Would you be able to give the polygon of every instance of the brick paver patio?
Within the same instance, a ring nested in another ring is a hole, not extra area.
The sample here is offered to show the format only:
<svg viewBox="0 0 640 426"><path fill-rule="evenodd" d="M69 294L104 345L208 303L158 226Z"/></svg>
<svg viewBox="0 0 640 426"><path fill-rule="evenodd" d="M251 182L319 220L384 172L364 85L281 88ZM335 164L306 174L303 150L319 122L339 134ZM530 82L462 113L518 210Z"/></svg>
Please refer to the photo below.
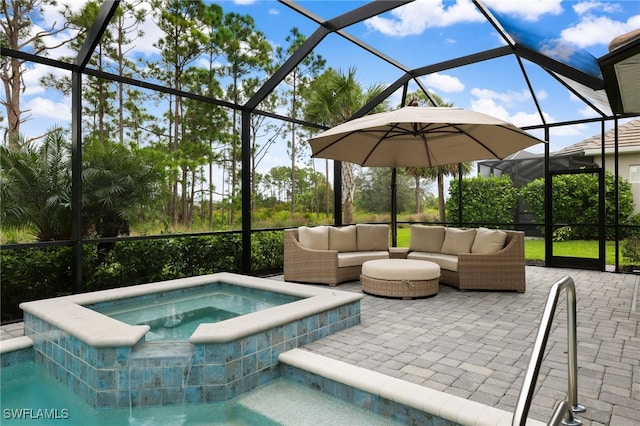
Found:
<svg viewBox="0 0 640 426"><path fill-rule="evenodd" d="M576 284L578 332L578 402L588 408L578 416L585 425L640 425L640 312L633 307L640 277L613 273L536 267L527 267L527 290L524 294L495 292L463 292L441 285L439 294L431 299L401 300L367 296L363 299L360 325L307 345L305 349L363 367L512 412L516 403L550 287L566 275L572 276ZM549 420L557 402L566 397L567 387L566 297L562 294L529 416L545 422ZM359 282L340 285L339 290L360 292Z"/></svg>

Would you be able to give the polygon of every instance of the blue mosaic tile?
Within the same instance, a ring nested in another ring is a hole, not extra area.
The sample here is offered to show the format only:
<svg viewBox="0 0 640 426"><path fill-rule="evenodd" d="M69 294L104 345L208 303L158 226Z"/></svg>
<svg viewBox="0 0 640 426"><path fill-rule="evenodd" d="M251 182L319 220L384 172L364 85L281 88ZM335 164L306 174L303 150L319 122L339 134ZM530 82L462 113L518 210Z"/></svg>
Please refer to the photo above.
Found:
<svg viewBox="0 0 640 426"><path fill-rule="evenodd" d="M285 341L293 339L295 339L297 335L297 326L295 322L291 323L289 323L284 326L284 337Z"/></svg>
<svg viewBox="0 0 640 426"><path fill-rule="evenodd" d="M374 405L373 400L375 396L368 392L358 389L354 389L354 394L353 403L368 410L372 410Z"/></svg>
<svg viewBox="0 0 640 426"><path fill-rule="evenodd" d="M279 355L285 350L285 346L283 342L275 345L274 344L271 348L271 364L277 364Z"/></svg>
<svg viewBox="0 0 640 426"><path fill-rule="evenodd" d="M193 357L193 363L196 364L200 364L204 362L205 345L199 344L194 346Z"/></svg>
<svg viewBox="0 0 640 426"><path fill-rule="evenodd" d="M173 387L169 388L165 388L161 389L161 401L162 405L178 405L183 403L184 397L184 391L182 387Z"/></svg>
<svg viewBox="0 0 640 426"><path fill-rule="evenodd" d="M227 400L227 386L221 385L209 385L201 387L201 402L214 402L223 401Z"/></svg>
<svg viewBox="0 0 640 426"><path fill-rule="evenodd" d="M247 375L241 378L240 383L238 389L239 394L245 393L257 387L259 383L258 378L258 373Z"/></svg>
<svg viewBox="0 0 640 426"><path fill-rule="evenodd" d="M130 397L130 391L128 390L120 390L116 392L117 397L116 408L129 408L131 404Z"/></svg>
<svg viewBox="0 0 640 426"><path fill-rule="evenodd" d="M105 390L110 390L116 388L116 374L115 370L108 369L110 370L99 369L96 373L96 389L100 391Z"/></svg>
<svg viewBox="0 0 640 426"><path fill-rule="evenodd" d="M203 353L202 362L206 363L221 364L228 360L227 349L227 345L223 343L220 344L211 343L203 345Z"/></svg>
<svg viewBox="0 0 640 426"><path fill-rule="evenodd" d="M271 352L270 348L266 349L258 352L256 356L256 363L257 361L256 369L259 371L264 369L267 368L272 365L272 359Z"/></svg>
<svg viewBox="0 0 640 426"><path fill-rule="evenodd" d="M190 404L194 404L204 402L202 395L202 387L198 386L187 386L184 391L184 399L185 403Z"/></svg>
<svg viewBox="0 0 640 426"><path fill-rule="evenodd" d="M123 366L127 365L129 357L130 357L131 353L131 348L129 347L120 347L116 349L116 359L115 361L117 365L122 367ZM83 357L85 360L87 357L86 353ZM90 351L86 352L90 354Z"/></svg>
<svg viewBox="0 0 640 426"><path fill-rule="evenodd" d="M205 366L201 365L193 365L187 370L187 374L185 383L191 386L204 384L205 377L220 377L224 369L222 365L209 365ZM207 368L212 368L212 370L207 370ZM217 368L221 371L216 371Z"/></svg>
<svg viewBox="0 0 640 426"><path fill-rule="evenodd" d="M225 360L225 362L230 362L228 361L239 359L241 356L241 345L239 340L235 340L237 341L228 342L226 345Z"/></svg>
<svg viewBox="0 0 640 426"><path fill-rule="evenodd" d="M185 380L185 377L187 370L184 365L183 367L171 367L162 369L161 382L161 386L170 387L182 387Z"/></svg>
<svg viewBox="0 0 640 426"><path fill-rule="evenodd" d="M260 351L268 348L271 346L270 339L270 333L267 331L263 332L262 332L255 335L256 339L256 351Z"/></svg>
<svg viewBox="0 0 640 426"><path fill-rule="evenodd" d="M242 355L244 356L255 353L257 349L257 339L255 335L251 335L246 337L241 340Z"/></svg>
<svg viewBox="0 0 640 426"><path fill-rule="evenodd" d="M238 379L241 377L242 369L242 364L240 360L236 360L225 363L225 373L223 378L223 382L229 383Z"/></svg>
<svg viewBox="0 0 640 426"><path fill-rule="evenodd" d="M257 369L257 353L252 353L241 358L242 368L242 372L241 377L253 374Z"/></svg>

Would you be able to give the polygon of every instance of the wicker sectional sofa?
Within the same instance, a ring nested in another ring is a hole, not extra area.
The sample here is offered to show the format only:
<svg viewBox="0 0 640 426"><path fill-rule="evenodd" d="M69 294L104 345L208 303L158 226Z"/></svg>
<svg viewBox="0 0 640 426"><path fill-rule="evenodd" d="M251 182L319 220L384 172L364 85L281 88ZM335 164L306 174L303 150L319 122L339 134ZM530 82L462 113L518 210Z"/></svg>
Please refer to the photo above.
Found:
<svg viewBox="0 0 640 426"><path fill-rule="evenodd" d="M345 282L359 279L363 262L369 260L389 258L389 224L358 224L341 227L326 226L306 227L300 227L296 229L285 229L284 234L284 281L290 281L327 284L333 286Z"/></svg>
<svg viewBox="0 0 640 426"><path fill-rule="evenodd" d="M341 227L323 226L288 229L284 230L284 280L289 281L335 285L360 278L363 263L368 260L404 257L408 259L427 260L438 264L441 269L440 283L449 285L462 290L495 290L524 292L526 288L524 252L524 233L517 231L490 230L485 228L463 229L438 226L412 225L410 232L410 248L404 249L389 249L389 226L385 224L359 224Z"/></svg>
<svg viewBox="0 0 640 426"><path fill-rule="evenodd" d="M524 233L519 231L494 230L485 228L469 229L462 229L438 226L412 225L410 229L410 246L406 258L431 261L437 263L441 269L440 283L449 285L462 290L495 290L525 292L526 288L524 248Z"/></svg>

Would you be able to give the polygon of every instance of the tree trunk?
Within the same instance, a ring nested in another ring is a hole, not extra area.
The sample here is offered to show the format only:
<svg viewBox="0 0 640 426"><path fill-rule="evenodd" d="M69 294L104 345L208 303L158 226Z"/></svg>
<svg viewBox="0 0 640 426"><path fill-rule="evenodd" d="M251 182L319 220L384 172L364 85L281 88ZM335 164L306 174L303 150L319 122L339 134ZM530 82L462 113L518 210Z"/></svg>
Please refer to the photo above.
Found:
<svg viewBox="0 0 640 426"><path fill-rule="evenodd" d="M415 198L416 214L419 214L421 211L421 198L420 194L421 190L420 185L420 178L419 176L415 176Z"/></svg>
<svg viewBox="0 0 640 426"><path fill-rule="evenodd" d="M438 194L439 217L439 221L443 223L445 222L445 211L444 188L444 174L439 171L437 176Z"/></svg>
<svg viewBox="0 0 640 426"><path fill-rule="evenodd" d="M326 178L325 201L325 205L326 217L329 217L330 211L330 204L329 183L330 183L329 176L329 164L328 159L325 159L325 174Z"/></svg>
<svg viewBox="0 0 640 426"><path fill-rule="evenodd" d="M20 78L12 78L7 82L5 82L6 105L8 125L7 133L8 133L9 146L13 149L18 149L18 139L20 132L20 96L21 92L20 87ZM21 76L21 62L16 58L12 57L10 60L11 66L11 75L17 76Z"/></svg>
<svg viewBox="0 0 640 426"><path fill-rule="evenodd" d="M355 189L355 185L353 169L353 163L342 162L342 166L343 202L343 223L348 224L353 223L354 220L353 215L353 200Z"/></svg>

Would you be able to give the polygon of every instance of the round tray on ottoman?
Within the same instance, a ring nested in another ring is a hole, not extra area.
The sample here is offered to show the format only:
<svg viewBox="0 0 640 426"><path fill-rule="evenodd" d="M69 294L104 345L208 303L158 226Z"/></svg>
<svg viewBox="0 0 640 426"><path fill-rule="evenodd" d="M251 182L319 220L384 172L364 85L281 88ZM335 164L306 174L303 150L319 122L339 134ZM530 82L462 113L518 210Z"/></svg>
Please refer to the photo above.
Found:
<svg viewBox="0 0 640 426"><path fill-rule="evenodd" d="M375 295L408 299L419 297L433 296L438 293L439 288L440 268L436 263L421 260L403 259L378 259L364 262L362 266L361 285L364 292Z"/></svg>

